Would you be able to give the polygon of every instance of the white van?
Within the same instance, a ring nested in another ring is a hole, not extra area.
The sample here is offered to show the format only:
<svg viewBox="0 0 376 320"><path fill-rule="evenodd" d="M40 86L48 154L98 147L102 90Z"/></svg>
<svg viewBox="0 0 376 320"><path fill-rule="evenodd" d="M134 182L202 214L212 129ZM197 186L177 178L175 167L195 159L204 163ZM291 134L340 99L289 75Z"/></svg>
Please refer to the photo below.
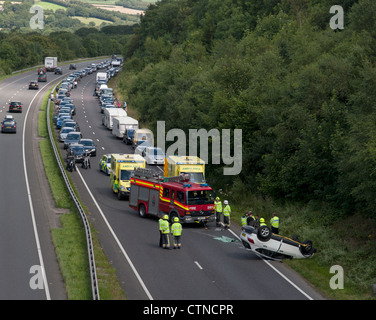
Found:
<svg viewBox="0 0 376 320"><path fill-rule="evenodd" d="M139 125L138 120L128 116L121 116L117 117L114 117L113 119L112 134L118 138L123 138L124 134L127 129L138 129Z"/></svg>
<svg viewBox="0 0 376 320"><path fill-rule="evenodd" d="M127 112L124 109L120 108L106 108L103 113L104 113L103 118L103 125L104 125L108 128L106 129L112 130L113 122L113 118L116 117L122 116L125 117L127 116Z"/></svg>

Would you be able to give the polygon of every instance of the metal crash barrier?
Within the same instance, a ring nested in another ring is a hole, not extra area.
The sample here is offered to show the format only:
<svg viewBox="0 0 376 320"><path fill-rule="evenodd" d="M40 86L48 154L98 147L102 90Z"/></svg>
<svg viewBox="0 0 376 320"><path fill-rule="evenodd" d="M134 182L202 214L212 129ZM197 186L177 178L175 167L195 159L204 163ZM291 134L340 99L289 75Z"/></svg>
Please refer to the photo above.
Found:
<svg viewBox="0 0 376 320"><path fill-rule="evenodd" d="M90 272L91 283L92 289L92 294L93 300L100 300L97 275L96 270L95 260L90 227L89 223L83 208L80 203L73 189L66 173L64 165L61 160L59 153L54 141L53 132L50 121L49 117L50 113L50 104L51 100L49 96L47 110L47 124L49 136L54 152L56 159L65 182L71 196L78 210L82 220L84 227L86 235L88 255ZM56 85L51 92L55 92Z"/></svg>

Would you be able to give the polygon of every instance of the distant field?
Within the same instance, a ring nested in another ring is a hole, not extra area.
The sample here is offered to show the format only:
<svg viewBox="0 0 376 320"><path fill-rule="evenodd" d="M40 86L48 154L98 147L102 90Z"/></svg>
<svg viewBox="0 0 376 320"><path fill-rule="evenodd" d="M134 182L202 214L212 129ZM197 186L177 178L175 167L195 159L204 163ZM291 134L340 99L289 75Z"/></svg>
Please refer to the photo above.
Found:
<svg viewBox="0 0 376 320"><path fill-rule="evenodd" d="M127 8L121 6L111 5L93 4L92 5L94 6L105 10L114 11L120 12L126 14L135 15L143 13L145 11L133 9Z"/></svg>
<svg viewBox="0 0 376 320"><path fill-rule="evenodd" d="M95 24L95 26L100 26L103 22L106 23L112 24L114 22L110 21L96 18L89 18L77 16L72 16L71 18L77 19L81 21L81 22L85 24L89 24L90 22L94 22Z"/></svg>
<svg viewBox="0 0 376 320"><path fill-rule="evenodd" d="M133 9L120 6L116 6L115 3L117 1L111 1L82 0L82 2L86 2L96 7L106 10L113 11L117 11L125 14L136 15L143 13L145 11ZM66 8L62 6L55 4L43 1L42 1L37 2L36 0L36 4L41 6L43 9L56 11L57 9L61 9L66 10ZM143 1L146 2L156 2L159 0L151 0L149 1Z"/></svg>
<svg viewBox="0 0 376 320"><path fill-rule="evenodd" d="M43 9L56 11L57 9L61 9L66 10L66 8L62 6L52 3L41 1L37 2L36 1L36 5L38 5L42 7Z"/></svg>
<svg viewBox="0 0 376 320"><path fill-rule="evenodd" d="M111 5L115 5L116 1L117 0L107 0L109 1L101 0L80 0L83 2L87 2L93 4ZM161 0L140 0L138 1L154 3Z"/></svg>

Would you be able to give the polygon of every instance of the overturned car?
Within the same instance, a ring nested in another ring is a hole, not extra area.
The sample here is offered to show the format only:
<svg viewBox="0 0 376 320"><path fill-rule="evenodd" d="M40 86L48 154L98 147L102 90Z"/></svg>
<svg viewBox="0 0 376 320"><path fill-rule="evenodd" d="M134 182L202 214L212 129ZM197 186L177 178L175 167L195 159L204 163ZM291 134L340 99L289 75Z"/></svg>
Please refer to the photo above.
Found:
<svg viewBox="0 0 376 320"><path fill-rule="evenodd" d="M247 225L242 227L240 238L245 248L249 249L256 254L262 257L276 260L297 258L299 259L312 257L316 251L313 247L311 241L307 240L302 243L298 241L296 236L292 239L275 234L273 234L268 226L264 226L257 228Z"/></svg>

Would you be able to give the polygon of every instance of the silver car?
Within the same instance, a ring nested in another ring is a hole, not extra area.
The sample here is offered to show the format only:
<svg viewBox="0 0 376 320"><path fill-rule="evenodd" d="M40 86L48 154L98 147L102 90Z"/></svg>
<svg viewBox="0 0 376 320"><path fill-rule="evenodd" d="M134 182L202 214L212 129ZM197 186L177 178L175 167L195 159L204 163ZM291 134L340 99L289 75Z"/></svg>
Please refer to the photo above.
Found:
<svg viewBox="0 0 376 320"><path fill-rule="evenodd" d="M59 140L60 142L64 142L66 138L66 136L71 132L76 130L72 127L64 127L62 128L61 128L59 136Z"/></svg>
<svg viewBox="0 0 376 320"><path fill-rule="evenodd" d="M142 151L142 155L145 159L147 163L147 164L152 165L154 164L159 165L163 165L164 163L165 155L161 148L157 147L147 147ZM136 148L140 148L142 146L140 146Z"/></svg>

